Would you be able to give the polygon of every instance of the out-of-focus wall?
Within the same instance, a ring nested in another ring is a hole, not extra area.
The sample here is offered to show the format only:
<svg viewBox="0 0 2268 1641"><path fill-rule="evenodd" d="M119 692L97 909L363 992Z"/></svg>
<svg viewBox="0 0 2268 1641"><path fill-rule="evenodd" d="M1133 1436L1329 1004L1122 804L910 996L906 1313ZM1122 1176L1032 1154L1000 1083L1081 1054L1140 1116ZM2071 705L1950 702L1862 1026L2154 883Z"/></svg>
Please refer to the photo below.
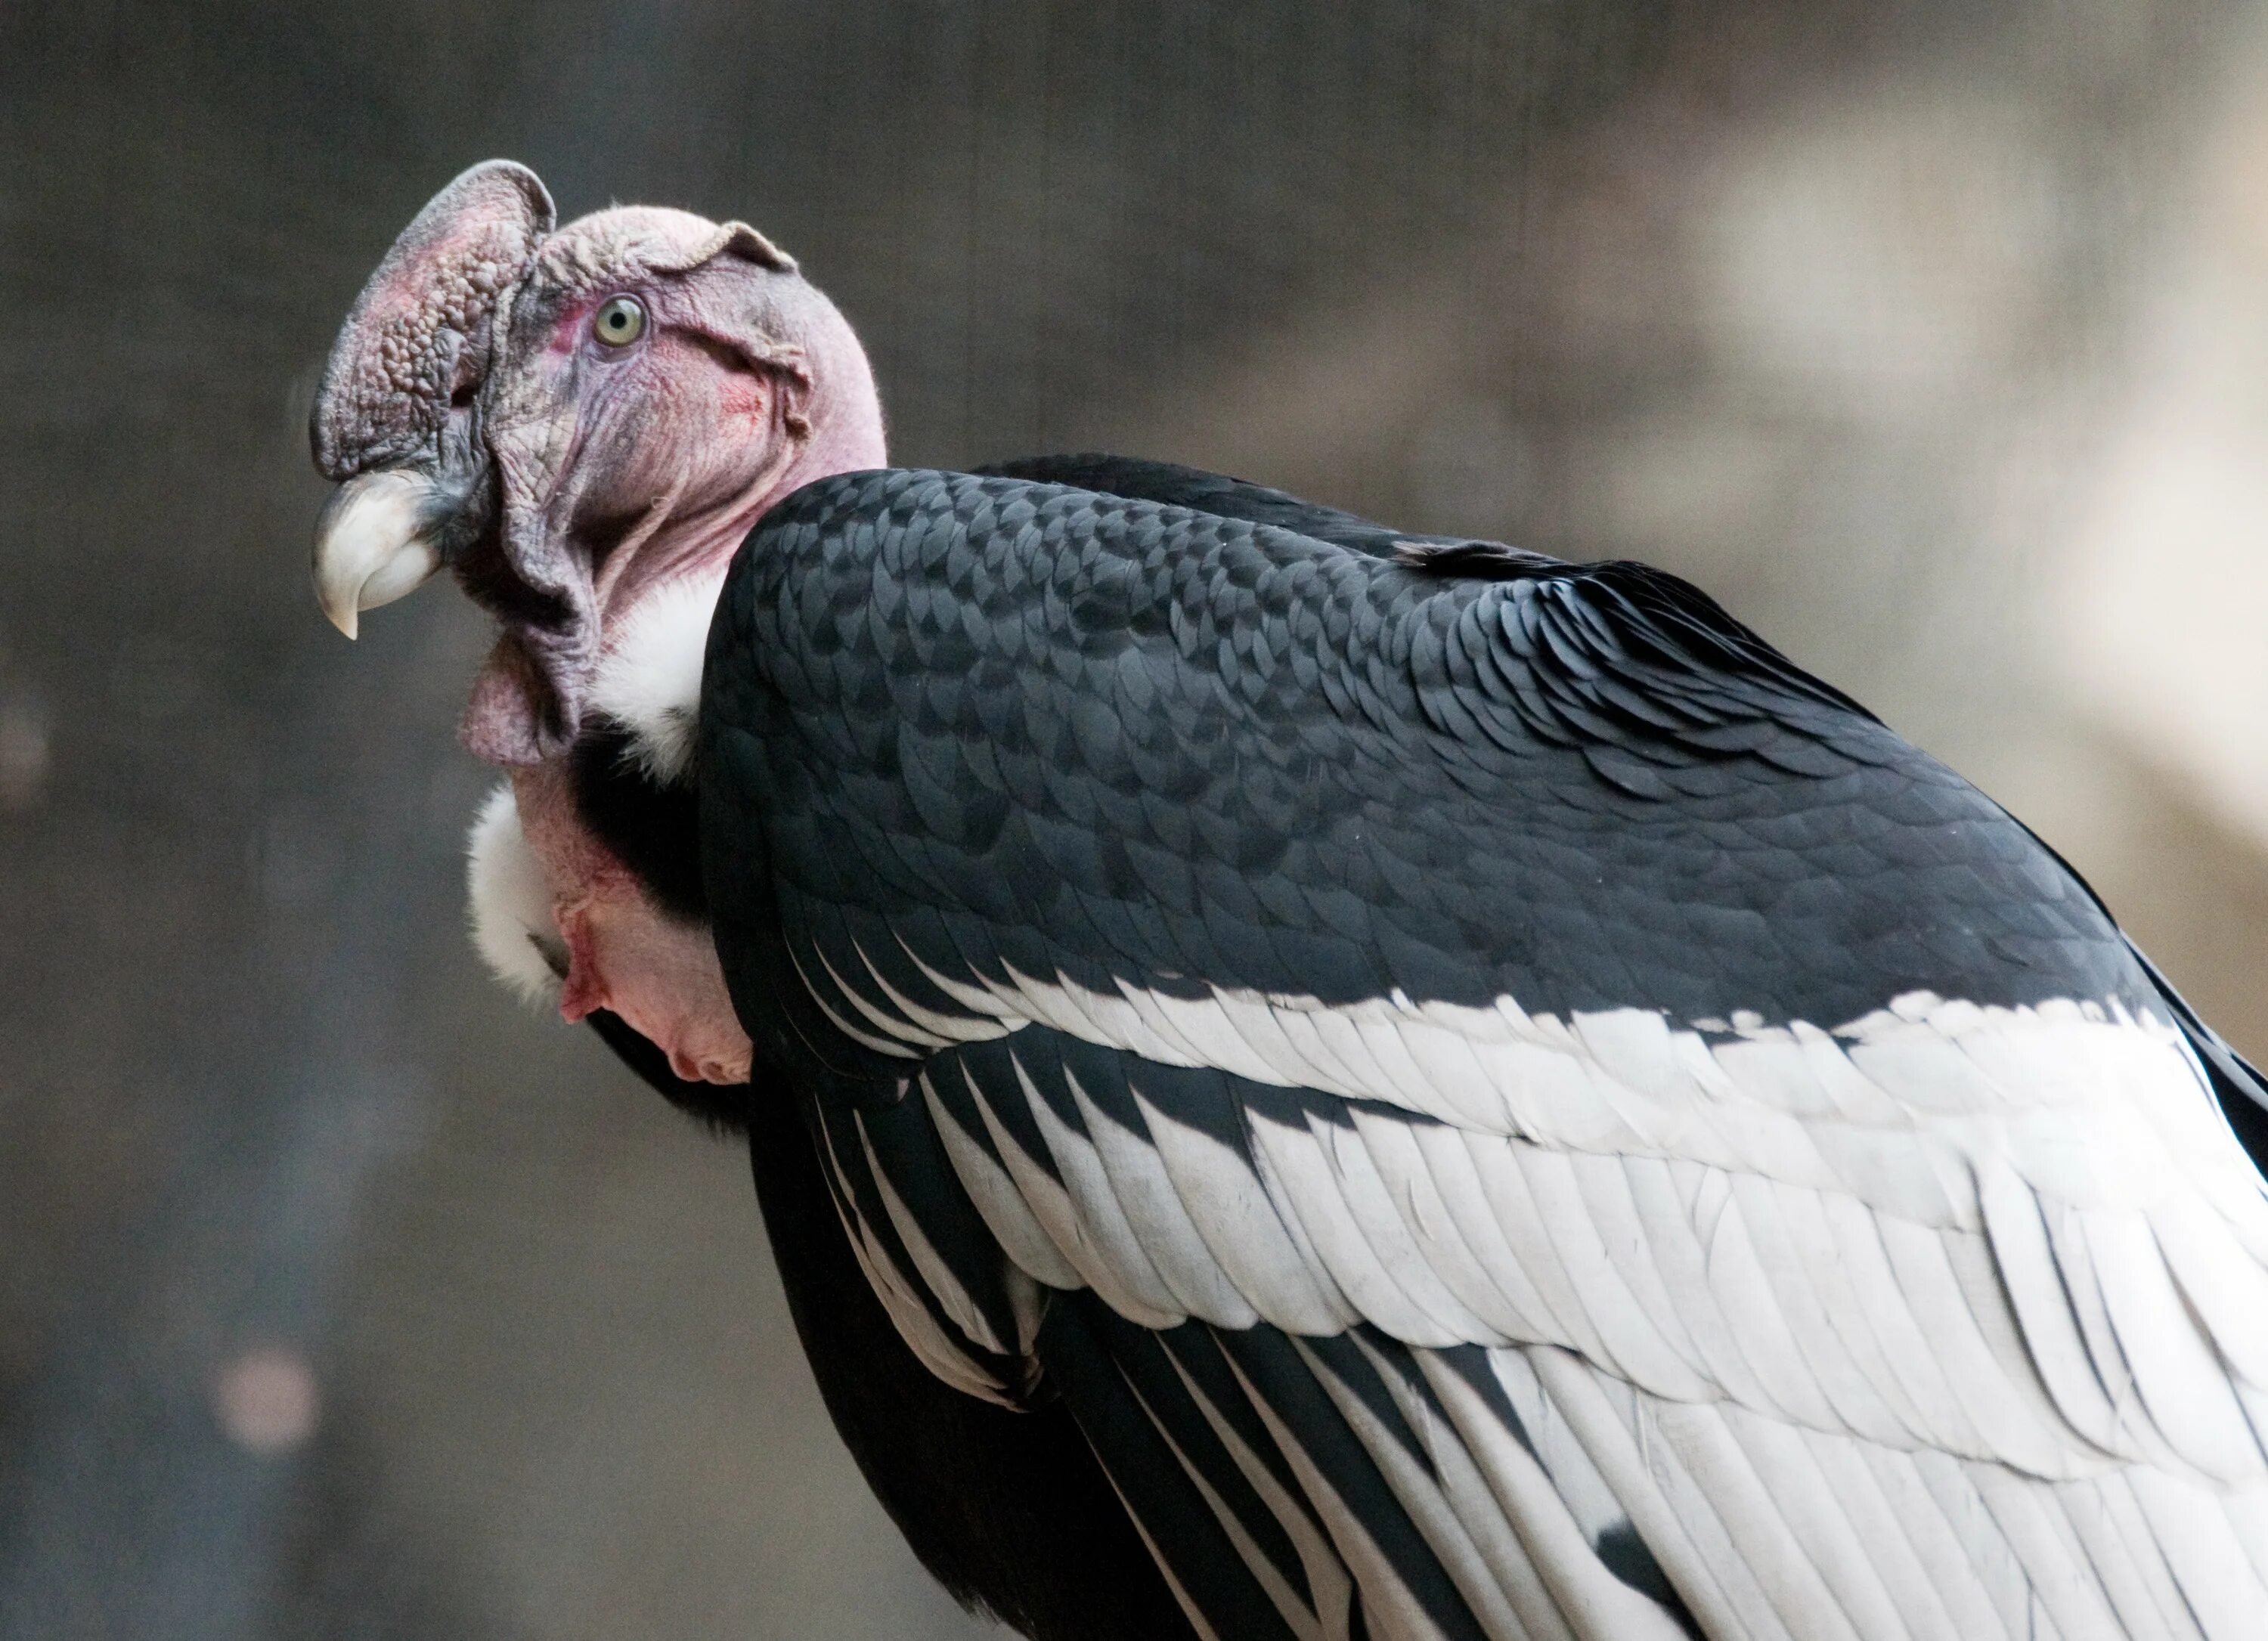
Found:
<svg viewBox="0 0 2268 1641"><path fill-rule="evenodd" d="M219 2L11 6L0 73L0 1637L958 1636L976 1629L925 1583L840 1453L797 1355L739 1159L661 1108L581 1035L522 1014L482 980L462 938L457 843L485 782L451 737L482 629L444 589L373 616L351 650L314 614L301 566L317 504L299 427L329 335L392 234L458 168L495 152L534 164L571 213L633 197L751 218L798 254L870 342L902 460L943 463L1102 445L1231 469L1415 526L1491 534L1566 556L1638 556L1680 570L2031 820L2240 1043L2268 1049L2268 12L2169 0L1935 4L404 4L328 10Z"/></svg>

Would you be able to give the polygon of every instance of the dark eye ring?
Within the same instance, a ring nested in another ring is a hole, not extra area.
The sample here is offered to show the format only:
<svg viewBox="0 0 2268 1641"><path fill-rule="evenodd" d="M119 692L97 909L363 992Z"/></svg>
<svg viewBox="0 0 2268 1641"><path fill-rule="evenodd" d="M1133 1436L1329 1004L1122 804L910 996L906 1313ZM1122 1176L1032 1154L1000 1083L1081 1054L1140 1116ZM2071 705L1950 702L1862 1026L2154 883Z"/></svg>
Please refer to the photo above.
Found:
<svg viewBox="0 0 2268 1641"><path fill-rule="evenodd" d="M599 308L593 320L592 332L599 342L611 347L624 347L635 342L643 334L646 325L646 314L642 304L630 296L617 296L608 300Z"/></svg>

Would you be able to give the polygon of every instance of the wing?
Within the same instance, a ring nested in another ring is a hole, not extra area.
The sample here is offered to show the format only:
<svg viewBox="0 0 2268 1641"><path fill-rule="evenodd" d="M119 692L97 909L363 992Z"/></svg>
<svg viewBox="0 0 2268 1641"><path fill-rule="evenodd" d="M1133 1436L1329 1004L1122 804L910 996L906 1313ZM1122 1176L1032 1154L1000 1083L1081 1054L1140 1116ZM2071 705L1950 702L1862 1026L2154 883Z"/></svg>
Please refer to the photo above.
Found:
<svg viewBox="0 0 2268 1641"><path fill-rule="evenodd" d="M734 1000L755 1036L818 1088L822 1152L870 1277L923 1359L968 1389L1013 1402L1038 1373L1062 1393L1201 1630L1218 1636L2247 1636L2267 1600L2267 1208L2177 1022L2086 890L1998 808L1670 578L1632 566L1557 566L1469 548L1403 562L1248 519L1005 478L884 472L815 484L775 511L740 556L711 636L699 752L705 883Z"/></svg>

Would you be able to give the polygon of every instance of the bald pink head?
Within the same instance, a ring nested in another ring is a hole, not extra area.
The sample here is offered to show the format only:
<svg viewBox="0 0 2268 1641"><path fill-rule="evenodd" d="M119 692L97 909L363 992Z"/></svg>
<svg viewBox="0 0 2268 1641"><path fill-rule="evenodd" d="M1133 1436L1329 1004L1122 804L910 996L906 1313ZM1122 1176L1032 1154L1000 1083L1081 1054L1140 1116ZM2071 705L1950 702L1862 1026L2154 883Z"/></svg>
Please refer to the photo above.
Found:
<svg viewBox="0 0 2268 1641"><path fill-rule="evenodd" d="M502 628L468 710L464 735L474 752L498 764L529 765L562 752L578 735L593 675L612 635L653 590L689 578L717 580L751 526L773 502L807 481L886 461L880 406L865 353L840 312L755 229L664 208L612 208L553 231L548 195L523 167L494 161L466 173L425 208L373 276L337 342L313 418L318 466L342 484L318 527L317 579L328 609L350 631L356 611L401 594L443 561Z"/></svg>

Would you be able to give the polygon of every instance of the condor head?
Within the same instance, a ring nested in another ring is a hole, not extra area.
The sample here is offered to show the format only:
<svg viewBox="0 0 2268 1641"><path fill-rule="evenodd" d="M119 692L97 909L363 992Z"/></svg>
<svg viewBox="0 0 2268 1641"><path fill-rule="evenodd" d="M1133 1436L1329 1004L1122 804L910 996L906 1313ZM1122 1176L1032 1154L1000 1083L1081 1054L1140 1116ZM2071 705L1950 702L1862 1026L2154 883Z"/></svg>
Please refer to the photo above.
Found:
<svg viewBox="0 0 2268 1641"><path fill-rule="evenodd" d="M362 292L335 344L314 405L310 434L317 467L340 485L318 521L313 567L319 599L332 621L352 637L360 613L405 595L445 564L500 624L499 641L474 687L462 732L475 754L502 765L534 765L567 751L580 732L593 680L611 641L646 600L692 579L715 584L752 524L777 498L811 479L883 463L880 412L865 354L843 317L767 239L748 226L660 208L612 208L556 229L550 196L531 171L501 159L476 166L441 190L400 236Z"/></svg>

